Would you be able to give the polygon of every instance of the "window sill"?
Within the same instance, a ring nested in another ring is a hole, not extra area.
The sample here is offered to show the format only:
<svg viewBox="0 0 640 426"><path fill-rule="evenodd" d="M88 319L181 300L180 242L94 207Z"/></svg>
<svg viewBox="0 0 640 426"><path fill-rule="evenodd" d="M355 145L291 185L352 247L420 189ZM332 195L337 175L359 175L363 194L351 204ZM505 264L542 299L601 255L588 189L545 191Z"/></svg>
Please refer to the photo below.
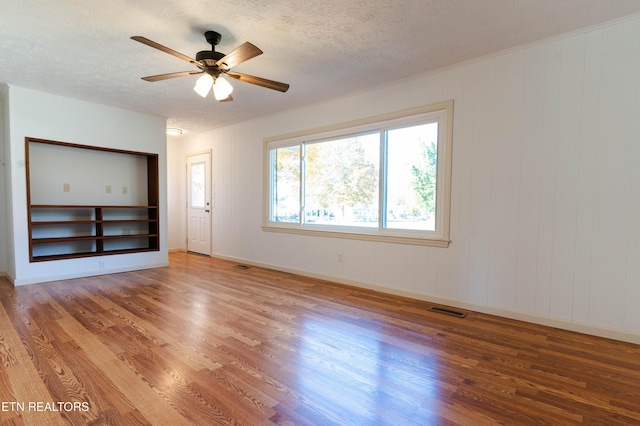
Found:
<svg viewBox="0 0 640 426"><path fill-rule="evenodd" d="M262 230L266 232L272 232L316 236L335 238L351 239L369 241L375 241L399 244L417 245L434 247L447 248L451 241L446 239L431 237L417 237L395 233L391 233L367 232L367 230L354 230L352 227L347 230L337 230L313 229L306 227L285 226L271 225L262 225Z"/></svg>

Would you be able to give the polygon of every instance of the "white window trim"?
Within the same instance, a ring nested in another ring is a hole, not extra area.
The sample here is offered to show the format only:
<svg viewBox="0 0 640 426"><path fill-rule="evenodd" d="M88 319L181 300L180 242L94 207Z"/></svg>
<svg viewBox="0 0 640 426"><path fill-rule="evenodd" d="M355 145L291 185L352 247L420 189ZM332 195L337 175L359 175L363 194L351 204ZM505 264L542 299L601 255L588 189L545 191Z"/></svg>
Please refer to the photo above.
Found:
<svg viewBox="0 0 640 426"><path fill-rule="evenodd" d="M441 247L448 247L450 240L451 178L453 131L453 99L429 105L337 124L267 138L263 139L263 202L262 227L264 231L373 241ZM270 221L271 213L270 209L271 175L270 149L294 145L298 143L316 141L331 138L349 133L356 133L377 129L388 129L417 121L421 115L443 112L443 124L439 130L442 134L439 138L438 154L437 205L440 213L437 217L436 232L428 231L388 229L371 229L354 227L277 222Z"/></svg>

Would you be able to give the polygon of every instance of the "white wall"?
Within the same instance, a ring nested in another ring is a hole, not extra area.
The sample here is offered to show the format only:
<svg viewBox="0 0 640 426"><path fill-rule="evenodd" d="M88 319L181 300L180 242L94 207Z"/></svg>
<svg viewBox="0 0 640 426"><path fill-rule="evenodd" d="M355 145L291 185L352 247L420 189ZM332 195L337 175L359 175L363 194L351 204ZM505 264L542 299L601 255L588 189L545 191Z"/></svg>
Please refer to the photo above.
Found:
<svg viewBox="0 0 640 426"><path fill-rule="evenodd" d="M30 195L32 204L101 205L148 205L147 156L102 151L35 142L31 142L29 150L29 163L31 190ZM69 192L64 192L64 184L69 184ZM106 186L111 186L111 194L106 191ZM127 188L126 193L121 188Z"/></svg>
<svg viewBox="0 0 640 426"><path fill-rule="evenodd" d="M516 318L622 339L640 342L640 72L640 18L636 17L486 57L416 78L309 107L185 138L182 152L212 148L216 203L213 218L213 254L323 277ZM262 138L442 101L455 100L451 245L448 249L261 232L262 170ZM180 219L184 197L169 214ZM343 252L343 263L337 263L336 252ZM180 169L174 175L185 177ZM182 242L171 241L172 248Z"/></svg>
<svg viewBox="0 0 640 426"><path fill-rule="evenodd" d="M5 161L6 155L6 146L5 141L8 137L8 130L4 123L8 121L6 117L8 110L7 106L8 100L8 86L4 85L0 85L0 276L5 276L7 268L7 244L8 240L7 231L7 208L6 187L7 183Z"/></svg>
<svg viewBox="0 0 640 426"><path fill-rule="evenodd" d="M10 236L10 252L8 256L8 276L18 285L67 278L93 275L167 265L166 176L166 150L165 119L12 86L9 89L9 131L10 155L7 162L10 179L9 210L11 225ZM160 206L160 251L33 263L29 264L25 166L25 140L26 136L57 141L159 154ZM105 267L99 269L99 262Z"/></svg>
<svg viewBox="0 0 640 426"><path fill-rule="evenodd" d="M167 164L168 169L167 194L169 210L169 215L168 220L171 225L168 230L168 247L170 251L182 251L186 250L186 225L184 225L186 216L186 162L182 137L167 136ZM185 206L184 210L181 206Z"/></svg>

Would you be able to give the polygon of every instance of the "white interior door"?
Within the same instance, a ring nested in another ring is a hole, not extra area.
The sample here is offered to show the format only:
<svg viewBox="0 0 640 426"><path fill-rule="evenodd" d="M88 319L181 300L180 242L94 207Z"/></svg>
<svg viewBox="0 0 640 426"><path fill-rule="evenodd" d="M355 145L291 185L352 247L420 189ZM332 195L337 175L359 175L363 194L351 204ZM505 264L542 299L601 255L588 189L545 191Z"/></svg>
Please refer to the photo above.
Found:
<svg viewBox="0 0 640 426"><path fill-rule="evenodd" d="M208 255L211 255L211 192L210 185L211 181L210 158L210 152L187 155L187 184L188 188L187 195L188 199L187 204L187 251Z"/></svg>

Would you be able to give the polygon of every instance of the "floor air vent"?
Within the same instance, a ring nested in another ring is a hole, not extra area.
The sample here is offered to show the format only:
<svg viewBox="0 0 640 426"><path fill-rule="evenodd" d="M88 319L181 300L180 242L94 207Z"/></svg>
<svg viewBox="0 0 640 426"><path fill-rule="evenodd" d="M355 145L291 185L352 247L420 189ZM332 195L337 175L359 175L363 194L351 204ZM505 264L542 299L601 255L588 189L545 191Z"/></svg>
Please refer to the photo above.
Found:
<svg viewBox="0 0 640 426"><path fill-rule="evenodd" d="M240 265L235 265L236 268L244 270L250 269L250 266L244 265L238 264Z"/></svg>
<svg viewBox="0 0 640 426"><path fill-rule="evenodd" d="M439 313L456 317L461 318L467 317L467 313L451 309L432 306L427 309L432 312Z"/></svg>

